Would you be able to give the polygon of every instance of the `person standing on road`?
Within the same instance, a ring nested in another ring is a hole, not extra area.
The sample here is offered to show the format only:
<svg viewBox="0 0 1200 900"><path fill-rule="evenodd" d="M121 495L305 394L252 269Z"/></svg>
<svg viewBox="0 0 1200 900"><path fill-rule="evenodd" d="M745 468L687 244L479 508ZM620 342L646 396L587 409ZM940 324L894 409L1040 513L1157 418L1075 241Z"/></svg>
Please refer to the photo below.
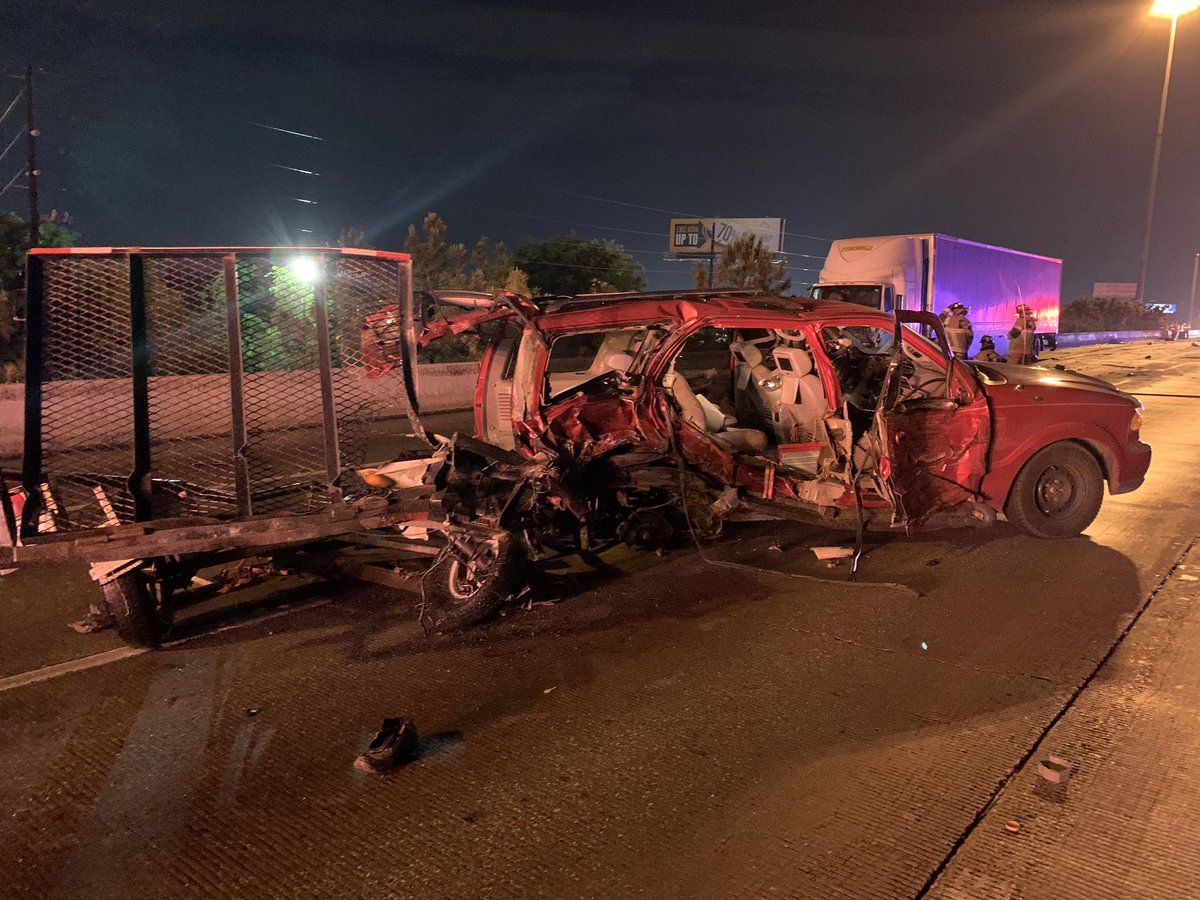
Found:
<svg viewBox="0 0 1200 900"><path fill-rule="evenodd" d="M1018 364L1032 364L1037 360L1034 351L1034 338L1037 322L1032 310L1027 304L1019 304L1016 309L1016 317L1013 327L1008 333L1009 340L1008 351L1008 362Z"/></svg>
<svg viewBox="0 0 1200 900"><path fill-rule="evenodd" d="M1006 362L1006 359L999 354L995 348L993 336L987 335L981 339L981 347L979 352L975 355L974 359L983 362Z"/></svg>
<svg viewBox="0 0 1200 900"><path fill-rule="evenodd" d="M968 310L961 302L955 302L941 313L949 345L956 356L962 359L969 358L970 345L973 341L973 326L967 316Z"/></svg>

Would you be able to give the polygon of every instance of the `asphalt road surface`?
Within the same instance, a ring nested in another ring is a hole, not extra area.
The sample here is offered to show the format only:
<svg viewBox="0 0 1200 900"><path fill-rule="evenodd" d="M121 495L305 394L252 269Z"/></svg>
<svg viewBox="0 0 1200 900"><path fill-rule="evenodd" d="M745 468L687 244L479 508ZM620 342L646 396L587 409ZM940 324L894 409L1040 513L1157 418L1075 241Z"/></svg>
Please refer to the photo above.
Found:
<svg viewBox="0 0 1200 900"><path fill-rule="evenodd" d="M600 570L580 566L550 573L532 599L540 602L459 637L424 637L409 598L351 583L278 579L185 611L174 643L159 652L130 653L108 632L80 636L66 627L96 596L85 576L72 570L22 570L0 580L0 865L5 893L20 897L770 897L862 897L977 896L952 878L961 848L972 854L985 813L1033 747L1074 705L1088 699L1092 674L1192 543L1200 520L1195 483L1200 348L1159 342L1060 352L1052 357L1143 396L1154 461L1143 489L1108 499L1085 537L1053 543L1020 536L1008 527L881 539L863 559L865 584L846 584L844 568L826 569L805 548L831 540L813 529L764 523L734 527L702 557L684 548L660 557L613 550ZM423 736L420 759L383 777L351 768L384 716L412 716ZM1074 895L1093 896L1085 865ZM720 559L749 563L759 572L715 566Z"/></svg>

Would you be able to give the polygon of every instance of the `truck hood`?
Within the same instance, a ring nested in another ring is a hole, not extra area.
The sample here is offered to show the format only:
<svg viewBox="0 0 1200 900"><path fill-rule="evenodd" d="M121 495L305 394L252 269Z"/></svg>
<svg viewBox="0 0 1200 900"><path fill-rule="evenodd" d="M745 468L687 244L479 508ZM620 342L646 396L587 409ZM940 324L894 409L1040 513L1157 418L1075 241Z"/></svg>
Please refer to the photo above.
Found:
<svg viewBox="0 0 1200 900"><path fill-rule="evenodd" d="M1003 363L983 363L971 361L967 363L975 372L982 372L985 388L992 384L1002 383L1023 388L1068 389L1083 390L1125 399L1136 405L1141 405L1136 397L1100 379L1069 370Z"/></svg>

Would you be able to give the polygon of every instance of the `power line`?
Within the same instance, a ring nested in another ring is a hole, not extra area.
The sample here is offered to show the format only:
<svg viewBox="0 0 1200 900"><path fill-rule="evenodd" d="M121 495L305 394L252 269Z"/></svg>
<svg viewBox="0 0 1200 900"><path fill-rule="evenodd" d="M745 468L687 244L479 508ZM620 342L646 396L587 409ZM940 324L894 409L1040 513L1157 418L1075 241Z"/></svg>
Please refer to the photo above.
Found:
<svg viewBox="0 0 1200 900"><path fill-rule="evenodd" d="M2 160L12 148L20 138L24 132L22 131L18 131L10 142L0 154L0 160Z"/></svg>
<svg viewBox="0 0 1200 900"><path fill-rule="evenodd" d="M261 128L281 133L317 141L324 142L325 138L305 133L278 127L248 120L243 120L247 124Z"/></svg>
<svg viewBox="0 0 1200 900"><path fill-rule="evenodd" d="M0 188L0 196L7 192L9 188L13 187L15 182L24 174L24 170L22 169L17 171L17 172L1 190ZM23 188L25 186L16 186L19 188Z"/></svg>
<svg viewBox="0 0 1200 900"><path fill-rule="evenodd" d="M662 213L687 218L714 218L709 216L699 216L674 210L656 207L576 192L505 176L493 175L484 177L505 181L524 186L536 188L575 197L627 207Z"/></svg>
<svg viewBox="0 0 1200 900"><path fill-rule="evenodd" d="M635 209L655 212L684 218L711 219L719 217L697 215L677 210L626 201L559 188L544 184L506 176L482 174L480 177L519 185L583 199ZM326 138L248 120L244 120L247 124L281 133L318 141L326 142ZM639 232L632 229L620 229L613 226L589 225L585 223L575 223L544 217L539 217L551 221L558 221L564 224L573 224L579 227L592 227L646 234L657 236L669 236L664 233ZM800 233L784 231L785 236L828 243L833 239ZM337 144L377 153L382 152L366 146L342 141L333 141ZM511 211L495 210L511 214L515 214ZM515 213L519 215L531 215Z"/></svg>
<svg viewBox="0 0 1200 900"><path fill-rule="evenodd" d="M463 206L502 214L546 221L581 228L590 228L642 235L646 236L667 237L666 232L654 232L593 223L584 223L543 215L490 206L456 199L448 198L444 202L450 205Z"/></svg>
<svg viewBox="0 0 1200 900"><path fill-rule="evenodd" d="M22 97L24 92L20 90L5 110L4 113L0 114L0 124L4 121Z"/></svg>
<svg viewBox="0 0 1200 900"><path fill-rule="evenodd" d="M301 174L312 176L320 176L319 172L308 170L281 164L269 162L265 162L266 165Z"/></svg>

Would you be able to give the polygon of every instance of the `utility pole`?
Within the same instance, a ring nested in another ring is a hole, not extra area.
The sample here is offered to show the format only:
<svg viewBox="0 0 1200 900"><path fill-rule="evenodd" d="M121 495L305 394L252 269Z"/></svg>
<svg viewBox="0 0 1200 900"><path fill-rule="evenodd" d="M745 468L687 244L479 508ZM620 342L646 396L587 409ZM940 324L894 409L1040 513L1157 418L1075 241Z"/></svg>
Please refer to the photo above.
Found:
<svg viewBox="0 0 1200 900"><path fill-rule="evenodd" d="M25 84L27 131L27 175L29 202L29 242L31 247L37 247L39 243L39 234L40 218L38 207L37 178L39 174L36 163L36 138L39 133L35 127L33 89L33 72L31 63L25 66Z"/></svg>

